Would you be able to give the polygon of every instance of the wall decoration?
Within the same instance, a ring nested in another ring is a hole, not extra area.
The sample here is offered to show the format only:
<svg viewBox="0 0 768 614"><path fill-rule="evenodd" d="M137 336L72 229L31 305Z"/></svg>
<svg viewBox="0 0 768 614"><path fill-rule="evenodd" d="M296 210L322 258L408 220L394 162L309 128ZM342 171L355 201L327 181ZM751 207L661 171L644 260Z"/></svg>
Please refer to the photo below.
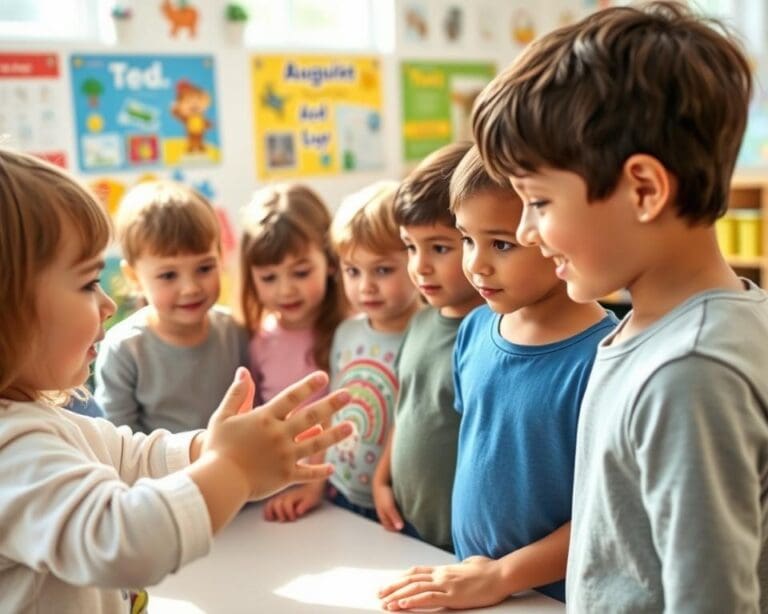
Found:
<svg viewBox="0 0 768 614"><path fill-rule="evenodd" d="M57 55L48 53L0 53L0 134L9 145L64 167L67 166L66 146L68 139L62 128L62 116L65 94Z"/></svg>
<svg viewBox="0 0 768 614"><path fill-rule="evenodd" d="M512 19L511 34L512 41L520 45L526 45L532 41L536 35L534 20L532 14L524 8L520 8L514 12Z"/></svg>
<svg viewBox="0 0 768 614"><path fill-rule="evenodd" d="M170 23L171 27L170 31L170 35L175 38L184 29L190 38L195 38L197 34L197 27L199 16L199 11L186 0L180 0L173 2L170 0L164 0L160 6L161 12Z"/></svg>
<svg viewBox="0 0 768 614"><path fill-rule="evenodd" d="M418 161L439 147L457 140L471 139L469 119L474 99L497 72L493 63L405 62L401 66L401 75L403 98L403 123L404 155L405 161Z"/></svg>
<svg viewBox="0 0 768 614"><path fill-rule="evenodd" d="M173 167L217 163L220 159L220 142L216 118L217 110L213 56L74 55L71 60L72 88L76 119L77 144L80 169L86 171L136 170L148 167Z"/></svg>
<svg viewBox="0 0 768 614"><path fill-rule="evenodd" d="M429 27L428 10L424 2L416 1L411 1L404 4L402 13L404 37L406 41L417 43L426 42L429 36Z"/></svg>
<svg viewBox="0 0 768 614"><path fill-rule="evenodd" d="M381 124L382 110L381 73L378 59L369 57L289 55L259 55L252 58L252 71L257 169L257 174L262 179L336 174L349 171L380 169L384 167L384 144Z"/></svg>
<svg viewBox="0 0 768 614"><path fill-rule="evenodd" d="M461 41L464 35L464 12L461 6L454 5L449 5L445 10L442 20L442 28L446 42L455 44Z"/></svg>

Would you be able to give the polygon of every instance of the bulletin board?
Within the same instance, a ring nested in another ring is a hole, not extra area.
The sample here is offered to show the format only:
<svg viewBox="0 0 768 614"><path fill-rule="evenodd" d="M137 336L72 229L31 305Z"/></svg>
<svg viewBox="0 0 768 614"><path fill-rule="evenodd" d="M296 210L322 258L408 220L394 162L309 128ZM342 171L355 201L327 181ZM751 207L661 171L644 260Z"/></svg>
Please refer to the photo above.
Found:
<svg viewBox="0 0 768 614"><path fill-rule="evenodd" d="M260 55L252 57L252 77L257 174L260 179L333 175L350 171L383 169L385 145L382 129L382 94L380 61L372 57L290 55Z"/></svg>
<svg viewBox="0 0 768 614"><path fill-rule="evenodd" d="M497 72L494 63L404 62L400 65L403 102L403 155L406 161L417 161L442 146L455 141L471 139L470 115L474 99Z"/></svg>
<svg viewBox="0 0 768 614"><path fill-rule="evenodd" d="M76 54L71 57L72 94L75 112L77 147L80 171L97 172L217 164L221 157L213 56L86 55Z"/></svg>
<svg viewBox="0 0 768 614"><path fill-rule="evenodd" d="M0 53L0 133L8 145L52 162L63 167L67 166L66 152L67 136L62 127L64 123L61 116L64 111L65 92L61 76L58 55L50 53Z"/></svg>

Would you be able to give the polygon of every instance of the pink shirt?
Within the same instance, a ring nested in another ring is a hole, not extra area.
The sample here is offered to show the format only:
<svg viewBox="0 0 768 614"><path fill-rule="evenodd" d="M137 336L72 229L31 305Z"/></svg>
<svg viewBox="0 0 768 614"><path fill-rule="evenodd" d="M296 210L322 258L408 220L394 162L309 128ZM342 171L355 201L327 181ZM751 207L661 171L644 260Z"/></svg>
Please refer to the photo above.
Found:
<svg viewBox="0 0 768 614"><path fill-rule="evenodd" d="M267 316L261 331L253 336L249 344L249 359L250 369L257 387L257 400L262 403L268 401L289 385L318 369L311 354L315 335L311 329L282 329L274 316ZM325 388L312 396L308 402L315 400L326 394L329 390Z"/></svg>

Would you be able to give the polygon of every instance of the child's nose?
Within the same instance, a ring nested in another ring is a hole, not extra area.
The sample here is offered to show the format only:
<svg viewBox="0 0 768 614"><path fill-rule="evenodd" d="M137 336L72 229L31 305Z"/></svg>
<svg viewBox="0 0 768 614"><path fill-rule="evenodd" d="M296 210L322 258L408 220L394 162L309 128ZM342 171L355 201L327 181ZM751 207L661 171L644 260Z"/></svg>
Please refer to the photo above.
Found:
<svg viewBox="0 0 768 614"><path fill-rule="evenodd" d="M537 245L539 241L538 231L535 217L537 212L531 207L523 207L523 212L516 231L516 239L521 246L529 247Z"/></svg>
<svg viewBox="0 0 768 614"><path fill-rule="evenodd" d="M424 254L418 254L414 257L416 258L415 269L418 273L423 274L429 274L432 270L432 266L429 258Z"/></svg>
<svg viewBox="0 0 768 614"><path fill-rule="evenodd" d="M473 274L486 275L490 273L490 267L482 250L481 250L476 247L472 250L464 253L464 266L467 271Z"/></svg>

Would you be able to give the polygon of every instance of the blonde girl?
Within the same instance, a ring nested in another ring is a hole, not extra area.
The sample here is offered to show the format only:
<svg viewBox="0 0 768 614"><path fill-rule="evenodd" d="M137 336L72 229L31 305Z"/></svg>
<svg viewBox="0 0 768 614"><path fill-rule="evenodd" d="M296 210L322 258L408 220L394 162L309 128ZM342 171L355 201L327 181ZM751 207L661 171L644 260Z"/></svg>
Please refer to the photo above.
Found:
<svg viewBox="0 0 768 614"><path fill-rule="evenodd" d="M316 369L329 370L329 350L335 329L346 315L346 304L339 280L338 264L329 242L330 213L318 195L306 186L294 183L285 183L259 189L243 211L240 265L242 290L241 305L246 326L253 336L249 348L251 371L257 386L258 399L266 402L278 391Z"/></svg>
<svg viewBox="0 0 768 614"><path fill-rule="evenodd" d="M62 170L28 156L0 149L0 468L0 612L90 612L145 611L147 592L131 588L152 584L210 550L211 535L227 524L247 499L269 495L289 482L328 477L330 467L297 464L315 445L330 446L351 431L350 425L322 433L310 423L327 420L349 395L337 394L315 404L313 412L299 412L285 420L294 405L328 383L326 375L316 373L257 412L250 412L254 386L246 370L241 368L206 430L172 435L160 429L147 436L57 407L66 392L84 384L106 321L116 307L99 285L105 249L110 237L110 221L94 196Z"/></svg>

